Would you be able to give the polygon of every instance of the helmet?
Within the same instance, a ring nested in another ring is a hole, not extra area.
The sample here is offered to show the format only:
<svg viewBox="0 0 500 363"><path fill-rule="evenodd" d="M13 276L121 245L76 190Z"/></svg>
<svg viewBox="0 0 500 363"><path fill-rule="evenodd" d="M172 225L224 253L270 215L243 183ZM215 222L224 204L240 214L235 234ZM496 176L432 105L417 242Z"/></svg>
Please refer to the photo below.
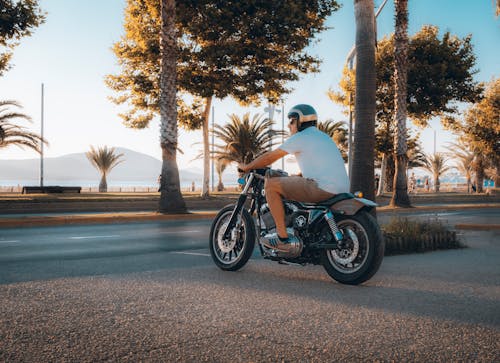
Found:
<svg viewBox="0 0 500 363"><path fill-rule="evenodd" d="M312 106L304 104L300 104L291 108L287 116L289 118L296 118L298 121L298 130L302 129L301 127L303 123L310 122L317 122L318 118L317 114L315 110Z"/></svg>

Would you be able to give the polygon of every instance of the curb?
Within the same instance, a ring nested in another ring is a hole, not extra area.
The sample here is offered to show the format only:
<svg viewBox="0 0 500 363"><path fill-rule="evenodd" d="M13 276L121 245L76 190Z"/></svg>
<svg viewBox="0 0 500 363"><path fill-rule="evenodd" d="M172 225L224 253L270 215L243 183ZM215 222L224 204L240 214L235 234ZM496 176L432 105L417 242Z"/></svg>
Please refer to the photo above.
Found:
<svg viewBox="0 0 500 363"><path fill-rule="evenodd" d="M466 230L483 230L481 231L490 230L500 230L500 225L498 224L465 224L461 223L463 224L457 224L455 225L455 229Z"/></svg>
<svg viewBox="0 0 500 363"><path fill-rule="evenodd" d="M213 219L219 211L201 211L199 210L190 212L186 214L163 214L155 212L121 212L90 214L69 214L58 216L31 216L23 215L17 218L13 217L0 218L0 228L31 227L88 224L101 224L124 223L130 222L135 223L154 221L190 220ZM402 208L385 206L377 208L377 213L382 214L399 213L403 214L419 212L425 212L450 211L468 209L491 208L500 208L500 203L491 203L489 204L462 204L431 206L416 206L412 208ZM455 229L472 230L496 230L500 229L500 224L456 224Z"/></svg>
<svg viewBox="0 0 500 363"><path fill-rule="evenodd" d="M393 212L404 213L420 212L431 211L459 211L465 209L473 209L500 208L500 203L479 203L477 204L456 204L434 205L417 205L410 208L395 207L391 207L387 205L381 207L377 207L377 213L389 213Z"/></svg>
<svg viewBox="0 0 500 363"><path fill-rule="evenodd" d="M186 214L171 214L149 213L133 213L115 213L97 214L75 215L53 216L41 216L14 218L8 218L0 219L0 228L21 227L53 226L62 225L97 224L107 224L133 222L160 221L185 220L192 220L211 219L215 217L216 212L193 212Z"/></svg>

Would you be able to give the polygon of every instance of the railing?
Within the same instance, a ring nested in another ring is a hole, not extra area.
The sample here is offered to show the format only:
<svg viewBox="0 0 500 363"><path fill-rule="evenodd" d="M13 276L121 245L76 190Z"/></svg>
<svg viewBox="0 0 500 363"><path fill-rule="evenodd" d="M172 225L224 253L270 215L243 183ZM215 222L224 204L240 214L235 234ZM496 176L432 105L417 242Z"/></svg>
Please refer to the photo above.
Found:
<svg viewBox="0 0 500 363"><path fill-rule="evenodd" d="M107 188L108 193L154 193L158 192L158 187L144 186L128 186L118 187L112 186ZM17 186L0 186L0 193L22 193L24 187L19 185ZM96 187L81 187L81 193L98 193L100 188ZM192 187L185 187L181 188L181 192L188 192L201 193L201 188L195 188L193 191ZM230 192L238 191L238 187L231 186L226 188L225 187L225 191Z"/></svg>

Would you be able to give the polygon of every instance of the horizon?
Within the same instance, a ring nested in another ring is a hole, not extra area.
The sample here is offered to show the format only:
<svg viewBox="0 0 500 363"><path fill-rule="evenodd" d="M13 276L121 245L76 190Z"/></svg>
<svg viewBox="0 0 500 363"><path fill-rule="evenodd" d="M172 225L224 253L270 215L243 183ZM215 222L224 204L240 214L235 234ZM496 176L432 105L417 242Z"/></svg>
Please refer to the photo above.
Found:
<svg viewBox="0 0 500 363"><path fill-rule="evenodd" d="M154 121L147 130L131 130L122 125L117 115L122 110L106 99L113 93L104 85L103 76L119 72L116 59L109 48L122 36L124 0L112 0L102 3L96 0L69 3L56 0L41 1L40 7L48 12L46 23L35 29L31 37L22 38L14 53L11 63L13 67L0 78L0 99L15 99L24 106L22 111L34 118L29 130L40 132L40 89L43 82L45 90L45 102L44 129L50 146L45 148L44 159L88 151L90 145L124 147L161 160L158 120ZM476 81L488 81L498 75L499 47L493 46L500 41L500 22L495 17L492 2L487 0L473 2L445 0L435 3L431 0L409 2L409 35L414 34L424 24L438 25L441 33L447 31L462 38L471 32L479 72L475 76ZM296 90L286 97L285 110L296 103L311 103L318 111L321 121L331 118L338 121L346 119L340 107L328 100L326 93L329 87L337 88L346 56L354 43L355 27L352 1L338 2L344 5L326 21L333 28L319 35L320 41L310 48L312 53L323 59L320 73L305 75L291 86ZM179 147L189 151L183 155L178 153L177 164L202 168L202 160L193 160L201 146L201 131L189 132L179 128ZM443 151L444 143L452 141L451 134L441 128L437 119L432 119L420 138L425 152L432 153L436 130L436 151ZM265 103L258 107L243 108L230 99L214 99L216 124L224 124L228 120L225 115L234 113L241 115L246 112L264 114ZM392 1L387 3L377 20L377 39L393 32L394 24L393 18L394 6ZM41 158L35 151L11 147L0 150L0 160L19 160ZM276 113L275 120L279 129L282 115ZM285 163L285 170L291 169L290 163ZM375 0L376 7L382 3Z"/></svg>

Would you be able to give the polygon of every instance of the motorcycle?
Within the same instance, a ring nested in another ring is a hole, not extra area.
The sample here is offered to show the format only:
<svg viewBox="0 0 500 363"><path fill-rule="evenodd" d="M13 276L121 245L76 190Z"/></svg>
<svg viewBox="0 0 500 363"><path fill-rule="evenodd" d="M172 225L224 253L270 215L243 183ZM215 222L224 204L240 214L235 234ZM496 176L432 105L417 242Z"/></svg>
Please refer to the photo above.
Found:
<svg viewBox="0 0 500 363"><path fill-rule="evenodd" d="M224 271L236 271L243 267L250 259L257 241L262 258L285 264L320 264L333 279L344 284L357 285L370 279L380 267L384 254L385 244L377 221L369 212L376 207L376 203L363 198L361 194L341 193L327 200L315 204L284 200L285 218L288 232L298 237L298 242L292 242L286 251L276 250L265 246L262 242L263 237L277 230L265 197L264 183L266 177L287 176L286 172L266 168L253 170L238 181L242 186L242 191L236 204L227 206L220 210L211 225L209 247L213 262Z"/></svg>

